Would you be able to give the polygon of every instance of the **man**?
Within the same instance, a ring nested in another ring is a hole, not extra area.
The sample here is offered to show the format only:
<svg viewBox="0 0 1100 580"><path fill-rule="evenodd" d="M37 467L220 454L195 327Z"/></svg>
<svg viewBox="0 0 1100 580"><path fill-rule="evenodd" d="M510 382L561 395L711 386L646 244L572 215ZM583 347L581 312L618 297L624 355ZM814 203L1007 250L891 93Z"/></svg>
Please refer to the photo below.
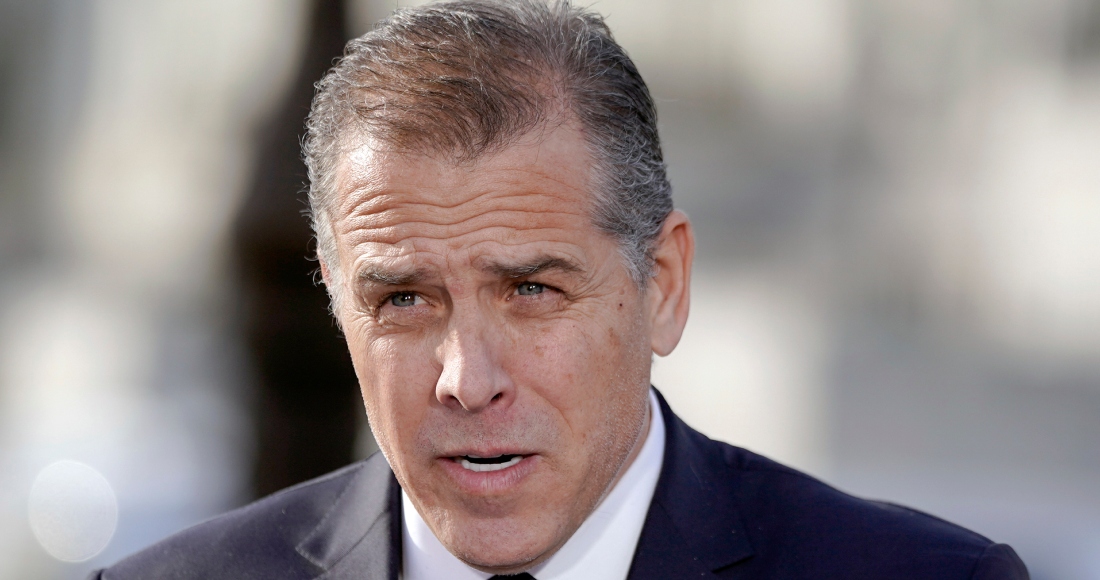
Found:
<svg viewBox="0 0 1100 580"><path fill-rule="evenodd" d="M317 86L305 148L311 183L310 199L324 281L348 343L380 454L181 533L95 576L104 580L136 578L487 578L497 574L544 580L588 578L1027 578L1026 569L1010 548L917 511L855 498L747 451L709 440L682 423L649 385L650 357L672 352L686 323L694 243L690 221L672 206L656 129L656 112L642 78L598 16L564 3L466 1L405 10L348 46L345 57Z"/></svg>

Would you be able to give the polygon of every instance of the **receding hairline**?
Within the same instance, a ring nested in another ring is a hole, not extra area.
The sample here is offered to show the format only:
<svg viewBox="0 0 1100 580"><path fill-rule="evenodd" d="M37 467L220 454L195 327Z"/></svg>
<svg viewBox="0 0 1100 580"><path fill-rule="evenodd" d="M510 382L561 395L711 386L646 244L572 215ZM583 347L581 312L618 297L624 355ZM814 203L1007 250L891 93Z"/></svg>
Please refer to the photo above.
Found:
<svg viewBox="0 0 1100 580"><path fill-rule="evenodd" d="M341 132L339 153L335 157L332 173L333 183L321 209L326 212L328 221L333 224L341 219L346 210L343 201L362 189L356 186L352 168L356 153L366 148L375 157L368 164L383 163L389 156L403 156L414 159L418 158L452 168L472 169L498 155L503 154L514 147L526 144L542 144L556 131L563 128L575 130L581 138L585 158L588 164L587 181L585 185L585 202L590 206L596 202L599 195L599 156L588 139L584 125L575 113L569 109L559 108L553 115L525 131L502 137L494 147L485 150L475 157L456 156L429 149L406 147L366 133L362 129L349 127Z"/></svg>
<svg viewBox="0 0 1100 580"><path fill-rule="evenodd" d="M452 158L456 164L472 163L506 147L518 136L527 134L563 115L580 116L573 108L574 95L568 67L550 53L533 50L514 39L500 48L519 51L514 54L495 54L492 59L493 68L480 69L479 59L469 57L438 60L424 60L432 51L422 46L409 47L382 37L371 38L373 31L360 38L377 52L360 67L347 72L364 84L350 83L342 97L355 102L343 104L344 126L335 130L336 134L348 132L367 134L398 151ZM448 83L478 85L484 91L499 90L495 96L465 101L439 86ZM454 117L444 110L447 102L462 103L462 108L474 103L504 105L509 108L496 110L497 122L486 124L477 114L490 114L493 109L459 111ZM344 59L363 59L370 49L361 49ZM431 103L439 104L439 110L434 112L423 107ZM456 133L469 137L468 141L454 142ZM397 90L382 81L404 83ZM451 121L451 130L444 130L440 121ZM456 75L475 73L470 78Z"/></svg>

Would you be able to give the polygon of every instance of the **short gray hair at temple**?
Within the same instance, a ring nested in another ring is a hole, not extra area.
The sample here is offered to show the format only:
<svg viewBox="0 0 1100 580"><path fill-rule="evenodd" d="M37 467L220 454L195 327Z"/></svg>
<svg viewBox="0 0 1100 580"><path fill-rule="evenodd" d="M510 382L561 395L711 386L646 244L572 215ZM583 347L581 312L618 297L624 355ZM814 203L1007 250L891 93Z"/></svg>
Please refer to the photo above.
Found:
<svg viewBox="0 0 1100 580"><path fill-rule="evenodd" d="M317 85L302 147L310 181L310 214L317 241L318 256L330 270L329 293L338 312L343 275L340 271L332 222L337 167L343 154L365 137L398 151L440 156L464 164L503 149L523 135L546 124L571 118L578 120L594 161L593 224L616 239L632 280L643 290L654 270L652 248L673 205L658 135L656 109L641 75L599 15L562 0L457 0L398 10L370 32L349 42L342 58Z"/></svg>

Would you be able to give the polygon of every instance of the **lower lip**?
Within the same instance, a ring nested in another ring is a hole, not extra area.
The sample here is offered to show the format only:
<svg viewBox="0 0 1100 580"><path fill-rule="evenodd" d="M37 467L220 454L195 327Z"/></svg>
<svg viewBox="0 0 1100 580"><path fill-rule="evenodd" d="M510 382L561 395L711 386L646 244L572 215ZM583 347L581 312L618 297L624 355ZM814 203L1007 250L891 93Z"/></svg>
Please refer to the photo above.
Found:
<svg viewBox="0 0 1100 580"><path fill-rule="evenodd" d="M510 491L519 486L525 478L537 468L540 461L539 455L528 455L515 464L506 468L495 471L477 472L466 469L461 464L450 457L445 457L437 459L443 469L458 486L464 492L476 495L494 495Z"/></svg>

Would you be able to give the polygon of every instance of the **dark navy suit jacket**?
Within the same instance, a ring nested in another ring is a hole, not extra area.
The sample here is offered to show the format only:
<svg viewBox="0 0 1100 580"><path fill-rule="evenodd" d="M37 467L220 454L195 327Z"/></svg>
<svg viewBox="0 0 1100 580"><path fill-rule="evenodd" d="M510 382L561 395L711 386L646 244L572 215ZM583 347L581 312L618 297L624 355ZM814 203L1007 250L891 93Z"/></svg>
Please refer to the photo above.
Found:
<svg viewBox="0 0 1100 580"><path fill-rule="evenodd" d="M927 514L891 504L863 500L843 493L808 476L747 451L705 438L677 418L659 396L667 431L664 464L630 570L630 580L697 578L752 579L1027 579L1027 569L1011 548ZM94 580L169 579L396 580L401 563L402 522L399 487L384 457L379 455L310 482L290 488L182 532L90 577Z"/></svg>

